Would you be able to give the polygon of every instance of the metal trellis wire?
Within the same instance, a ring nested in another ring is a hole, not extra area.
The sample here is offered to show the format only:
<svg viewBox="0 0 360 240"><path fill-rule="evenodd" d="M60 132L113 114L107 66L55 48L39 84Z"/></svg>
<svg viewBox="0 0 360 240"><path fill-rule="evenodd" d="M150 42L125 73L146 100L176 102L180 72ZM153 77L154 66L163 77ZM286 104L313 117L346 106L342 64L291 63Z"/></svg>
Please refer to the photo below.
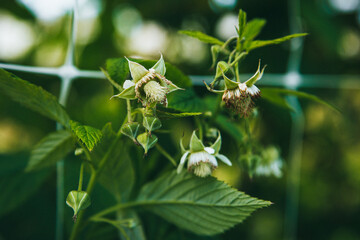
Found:
<svg viewBox="0 0 360 240"><path fill-rule="evenodd" d="M322 75L312 74L304 75L299 72L301 62L302 48L303 44L302 39L293 39L292 41L287 73L283 74L265 74L260 84L268 86L283 87L291 89L306 88L321 88L328 89L333 88L340 89L360 89L360 76L356 75ZM302 145L304 126L304 116L300 104L296 97L289 97L288 100L296 112L291 114L292 124L290 146L289 169L287 183L287 188L284 231L284 239L289 240L295 240L297 231L298 204L299 192ZM24 72L41 74L60 77L61 85L59 101L65 107L72 83L75 79L82 78L106 79L101 71L81 70L76 67L74 61L75 40L77 31L76 24L78 20L78 10L77 1L75 0L72 13L70 32L66 57L63 65L59 67L44 67L26 66L14 64L0 63L0 68ZM64 189L64 160L57 162L57 182L56 223L55 240L62 240L64 237L64 227L63 229L65 200ZM299 0L288 0L289 8L289 14L290 32L293 33L301 32ZM212 76L198 76L190 76L195 85L203 85L203 79L208 83L212 81ZM240 76L245 79L249 77L248 73ZM57 129L61 128L60 124L57 124Z"/></svg>

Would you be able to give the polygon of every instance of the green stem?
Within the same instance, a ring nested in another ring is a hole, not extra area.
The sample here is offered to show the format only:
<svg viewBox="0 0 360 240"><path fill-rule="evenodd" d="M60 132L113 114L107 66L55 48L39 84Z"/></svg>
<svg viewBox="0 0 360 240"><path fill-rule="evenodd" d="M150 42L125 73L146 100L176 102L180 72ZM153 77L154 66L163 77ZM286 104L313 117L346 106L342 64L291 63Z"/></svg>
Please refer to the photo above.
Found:
<svg viewBox="0 0 360 240"><path fill-rule="evenodd" d="M121 127L120 127L116 138L112 143L108 150L104 156L101 160L96 170L93 169L90 178L86 191L90 196L92 192L96 182L97 178L101 172L107 161L110 157L110 154L122 135L120 131ZM82 210L78 215L76 223L74 224L70 238L70 240L75 240L77 237L79 233L82 226L82 221L85 210ZM126 121L124 121L123 126L125 122L126 124Z"/></svg>
<svg viewBox="0 0 360 240"><path fill-rule="evenodd" d="M155 146L158 151L163 155L175 166L177 166L176 160L170 156L170 154L166 152L166 150L158 144L155 145Z"/></svg>
<svg viewBox="0 0 360 240"><path fill-rule="evenodd" d="M195 117L195 121L198 129L199 129L199 137L202 142L203 139L203 127L201 121L199 117Z"/></svg>
<svg viewBox="0 0 360 240"><path fill-rule="evenodd" d="M240 63L236 62L235 67L236 81L240 83L239 67L239 64Z"/></svg>
<svg viewBox="0 0 360 240"><path fill-rule="evenodd" d="M131 104L129 99L126 99L127 107L127 112L128 122L131 123L132 122L131 111Z"/></svg>
<svg viewBox="0 0 360 240"><path fill-rule="evenodd" d="M84 163L82 163L80 169L79 182L78 187L78 191L82 191L83 177L84 167Z"/></svg>

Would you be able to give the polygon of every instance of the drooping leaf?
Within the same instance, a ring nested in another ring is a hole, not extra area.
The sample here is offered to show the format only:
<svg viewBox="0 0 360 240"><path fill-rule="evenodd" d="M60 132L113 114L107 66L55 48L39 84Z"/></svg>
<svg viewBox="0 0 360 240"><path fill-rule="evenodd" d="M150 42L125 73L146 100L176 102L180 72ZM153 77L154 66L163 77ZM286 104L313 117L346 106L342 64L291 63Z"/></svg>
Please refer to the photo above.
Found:
<svg viewBox="0 0 360 240"><path fill-rule="evenodd" d="M261 91L261 98L274 104L280 107L290 111L295 111L293 107L289 104L285 97L278 93L270 90L271 91L267 91L270 89L262 88Z"/></svg>
<svg viewBox="0 0 360 240"><path fill-rule="evenodd" d="M126 201L129 196L133 186L134 182L134 171L132 165L131 158L128 149L130 148L129 144L133 144L126 139L118 138L113 131L110 123L107 123L102 130L102 138L91 153L92 159L95 165L99 166L100 162L107 156L109 157L106 162L103 169L100 173L99 177L99 181L108 191L114 195L116 200Z"/></svg>
<svg viewBox="0 0 360 240"><path fill-rule="evenodd" d="M191 31L181 30L183 31L179 31L179 33L187 35L191 37L196 38L201 41L207 43L215 45L220 45L220 46L224 44L224 42L214 37L208 35L199 31Z"/></svg>
<svg viewBox="0 0 360 240"><path fill-rule="evenodd" d="M1 188L0 201L0 217L10 212L18 207L25 202L40 188L51 172L46 170L34 171L35 172L24 173L24 169L26 166L28 160L28 156L21 154L14 155L0 155L0 190Z"/></svg>
<svg viewBox="0 0 360 240"><path fill-rule="evenodd" d="M90 126L82 125L80 123L73 121L71 121L71 129L80 140L85 144L89 151L93 151L92 150L97 143L98 143L102 136L101 131L97 129Z"/></svg>
<svg viewBox="0 0 360 240"><path fill-rule="evenodd" d="M128 207L142 207L160 216L179 227L200 235L215 235L223 232L246 219L251 213L260 208L270 206L270 202L257 199L249 196L212 177L202 178L197 177L190 174L185 171L179 174L173 171L144 186L141 190L135 202L128 204ZM121 204L97 214L99 218L104 214L126 207Z"/></svg>
<svg viewBox="0 0 360 240"><path fill-rule="evenodd" d="M118 85L122 87L124 82L129 74L130 70L129 69L129 65L127 60L123 57L122 58L118 58L108 59L106 62L106 69L111 79L117 83Z"/></svg>
<svg viewBox="0 0 360 240"><path fill-rule="evenodd" d="M273 88L261 88L261 92L266 94L269 95L269 94L281 96L282 95L290 95L305 99L306 99L322 104L332 109L337 112L341 112L336 107L323 100L316 96L308 93L298 91L289 89Z"/></svg>
<svg viewBox="0 0 360 240"><path fill-rule="evenodd" d="M299 37L305 36L308 34L306 33L297 33L299 34L294 34L279 38L271 40L259 40L253 41L248 45L246 46L246 50L250 51L254 49L266 46L271 45L279 44L294 38Z"/></svg>
<svg viewBox="0 0 360 240"><path fill-rule="evenodd" d="M67 128L69 128L69 123L70 119L68 115L64 109L59 103L55 96L54 96L40 87L23 80L13 74L6 71L0 68L0 92L8 96L15 101L35 111L60 123Z"/></svg>
<svg viewBox="0 0 360 240"><path fill-rule="evenodd" d="M63 130L58 131L50 134L41 140L34 148L31 153L30 159L26 168L26 171L30 171L35 169L39 169L45 167L50 166L54 164L58 161L62 159L71 151L75 148L75 142L74 138L70 132Z"/></svg>
<svg viewBox="0 0 360 240"><path fill-rule="evenodd" d="M197 116L203 114L202 112L189 112L175 113L166 111L162 111L157 109L156 111L159 118L179 118L186 117Z"/></svg>

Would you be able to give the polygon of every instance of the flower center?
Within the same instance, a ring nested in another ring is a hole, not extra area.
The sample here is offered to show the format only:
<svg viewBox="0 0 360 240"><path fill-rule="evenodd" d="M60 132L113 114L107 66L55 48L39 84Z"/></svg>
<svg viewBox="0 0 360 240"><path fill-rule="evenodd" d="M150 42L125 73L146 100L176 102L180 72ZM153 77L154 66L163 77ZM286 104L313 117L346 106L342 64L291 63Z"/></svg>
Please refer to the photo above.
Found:
<svg viewBox="0 0 360 240"><path fill-rule="evenodd" d="M210 163L206 162L201 162L197 165L193 166L193 173L197 176L201 177L205 177L211 175L212 171L212 167Z"/></svg>
<svg viewBox="0 0 360 240"><path fill-rule="evenodd" d="M161 102L165 99L166 95L166 93L165 88L161 86L158 82L154 81L149 81L144 87L144 91L146 95L146 96L150 102Z"/></svg>

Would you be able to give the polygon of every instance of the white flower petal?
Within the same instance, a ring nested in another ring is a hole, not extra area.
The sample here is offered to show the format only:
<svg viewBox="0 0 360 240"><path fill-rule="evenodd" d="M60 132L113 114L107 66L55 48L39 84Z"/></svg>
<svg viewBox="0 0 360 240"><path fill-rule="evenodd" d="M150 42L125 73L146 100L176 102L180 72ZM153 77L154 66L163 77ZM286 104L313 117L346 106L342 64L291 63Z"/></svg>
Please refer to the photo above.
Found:
<svg viewBox="0 0 360 240"><path fill-rule="evenodd" d="M181 172L186 161L186 159L188 155L188 154L191 152L187 151L182 155L178 168L177 169L177 173L179 174Z"/></svg>
<svg viewBox="0 0 360 240"><path fill-rule="evenodd" d="M261 92L260 91L255 85L253 85L249 88L247 89L249 90L247 90L249 94L251 94L253 96L257 95Z"/></svg>
<svg viewBox="0 0 360 240"><path fill-rule="evenodd" d="M129 80L125 80L125 82L123 84L123 88L126 89L130 88L130 87L135 85L135 83L133 81Z"/></svg>
<svg viewBox="0 0 360 240"><path fill-rule="evenodd" d="M229 166L232 166L232 164L230 160L224 155L220 154L217 154L216 157Z"/></svg>
<svg viewBox="0 0 360 240"><path fill-rule="evenodd" d="M210 155L208 156L209 162L214 166L212 167L216 167L214 168L218 167L218 164L215 157L213 155Z"/></svg>
<svg viewBox="0 0 360 240"><path fill-rule="evenodd" d="M242 91L246 91L247 89L247 85L245 83L241 83L238 85L240 90Z"/></svg>
<svg viewBox="0 0 360 240"><path fill-rule="evenodd" d="M213 148L209 147L205 147L204 150L210 154L214 154L215 152L215 150Z"/></svg>

